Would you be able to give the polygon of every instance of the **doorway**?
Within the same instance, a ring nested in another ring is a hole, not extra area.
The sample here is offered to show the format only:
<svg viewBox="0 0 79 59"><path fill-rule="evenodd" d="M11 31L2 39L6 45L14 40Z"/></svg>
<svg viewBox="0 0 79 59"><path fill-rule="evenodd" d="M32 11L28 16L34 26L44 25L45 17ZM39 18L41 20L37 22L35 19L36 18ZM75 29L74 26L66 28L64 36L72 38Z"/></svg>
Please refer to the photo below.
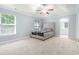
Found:
<svg viewBox="0 0 79 59"><path fill-rule="evenodd" d="M63 18L61 19L60 20L60 37L64 37L68 38L69 32L69 18Z"/></svg>

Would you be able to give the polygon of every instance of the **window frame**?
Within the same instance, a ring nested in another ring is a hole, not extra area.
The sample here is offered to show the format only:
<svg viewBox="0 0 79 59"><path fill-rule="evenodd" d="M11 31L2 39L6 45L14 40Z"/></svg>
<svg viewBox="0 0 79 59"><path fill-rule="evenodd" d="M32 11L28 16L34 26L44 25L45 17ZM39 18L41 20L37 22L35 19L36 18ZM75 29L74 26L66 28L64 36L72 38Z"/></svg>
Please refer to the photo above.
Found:
<svg viewBox="0 0 79 59"><path fill-rule="evenodd" d="M16 17L17 16L13 15L14 17L14 24L1 24L1 18L2 14L11 15L13 14L3 13L0 13L0 36L4 36L11 35L15 35L16 33ZM2 34L1 27L2 26L13 26L14 28L14 29L13 33L8 33Z"/></svg>

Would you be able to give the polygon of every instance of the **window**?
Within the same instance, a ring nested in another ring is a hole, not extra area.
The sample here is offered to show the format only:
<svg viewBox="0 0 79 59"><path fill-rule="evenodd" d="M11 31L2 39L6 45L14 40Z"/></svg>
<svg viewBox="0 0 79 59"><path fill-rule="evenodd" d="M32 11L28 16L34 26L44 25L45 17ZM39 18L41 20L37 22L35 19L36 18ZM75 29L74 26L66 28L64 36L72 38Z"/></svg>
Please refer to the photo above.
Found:
<svg viewBox="0 0 79 59"><path fill-rule="evenodd" d="M11 35L16 34L16 17L14 15L6 14L0 14L0 35Z"/></svg>

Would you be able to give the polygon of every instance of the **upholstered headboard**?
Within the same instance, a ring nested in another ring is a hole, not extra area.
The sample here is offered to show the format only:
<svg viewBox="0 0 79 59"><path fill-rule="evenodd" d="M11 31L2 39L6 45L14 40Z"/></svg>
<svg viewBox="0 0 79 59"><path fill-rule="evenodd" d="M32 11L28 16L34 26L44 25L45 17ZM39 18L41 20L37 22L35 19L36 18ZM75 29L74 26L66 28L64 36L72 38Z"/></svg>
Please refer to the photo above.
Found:
<svg viewBox="0 0 79 59"><path fill-rule="evenodd" d="M44 22L43 27L44 30L46 28L55 29L55 22Z"/></svg>

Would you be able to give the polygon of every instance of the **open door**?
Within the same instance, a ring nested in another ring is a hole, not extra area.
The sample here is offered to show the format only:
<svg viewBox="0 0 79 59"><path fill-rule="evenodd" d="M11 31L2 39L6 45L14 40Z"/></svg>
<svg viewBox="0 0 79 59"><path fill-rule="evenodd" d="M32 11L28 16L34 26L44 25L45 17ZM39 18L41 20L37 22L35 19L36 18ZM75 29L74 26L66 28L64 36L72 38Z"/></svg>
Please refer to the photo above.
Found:
<svg viewBox="0 0 79 59"><path fill-rule="evenodd" d="M69 32L69 19L67 18L64 18L60 19L60 37L64 37L68 38Z"/></svg>

